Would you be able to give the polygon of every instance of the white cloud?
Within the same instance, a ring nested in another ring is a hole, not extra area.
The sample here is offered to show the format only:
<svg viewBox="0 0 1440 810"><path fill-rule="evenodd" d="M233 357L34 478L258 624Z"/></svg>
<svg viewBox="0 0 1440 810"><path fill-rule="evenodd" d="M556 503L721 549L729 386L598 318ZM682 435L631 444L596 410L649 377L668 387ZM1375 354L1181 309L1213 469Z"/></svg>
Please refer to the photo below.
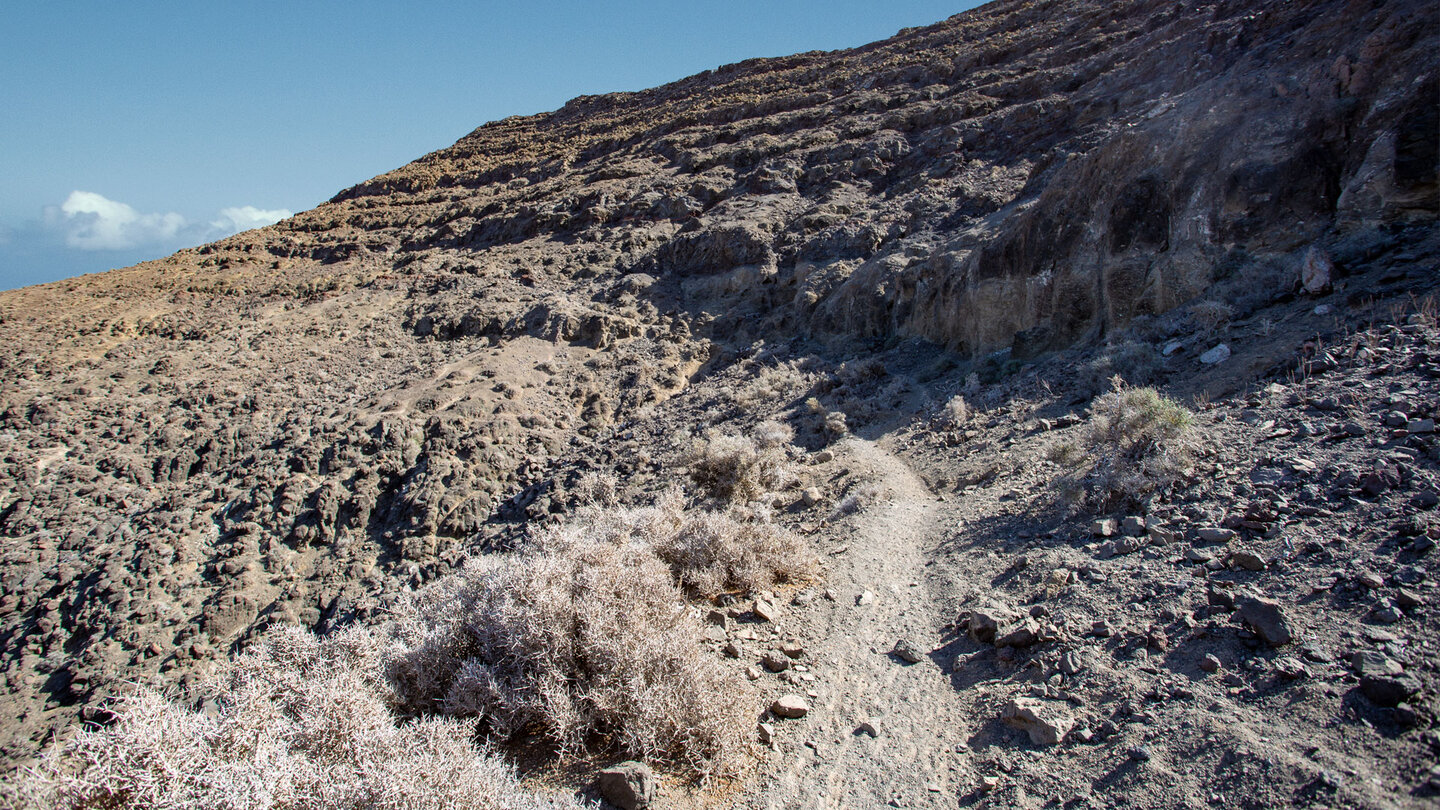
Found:
<svg viewBox="0 0 1440 810"><path fill-rule="evenodd" d="M129 205L111 200L97 193L75 190L57 210L47 210L47 220L57 223L63 228L67 246L84 250L116 250L174 241L187 221L179 213L141 214Z"/></svg>
<svg viewBox="0 0 1440 810"><path fill-rule="evenodd" d="M218 220L212 222L211 226L227 235L272 224L286 218L293 216L293 212L285 209L264 210L251 206L221 208Z"/></svg>
<svg viewBox="0 0 1440 810"><path fill-rule="evenodd" d="M207 223L190 221L180 213L141 213L131 206L88 191L74 190L61 205L46 207L44 220L47 227L61 233L67 247L88 251L132 249L146 247L177 249L219 239L241 231L272 224L293 214L283 209L265 210L248 205L221 209L217 218Z"/></svg>

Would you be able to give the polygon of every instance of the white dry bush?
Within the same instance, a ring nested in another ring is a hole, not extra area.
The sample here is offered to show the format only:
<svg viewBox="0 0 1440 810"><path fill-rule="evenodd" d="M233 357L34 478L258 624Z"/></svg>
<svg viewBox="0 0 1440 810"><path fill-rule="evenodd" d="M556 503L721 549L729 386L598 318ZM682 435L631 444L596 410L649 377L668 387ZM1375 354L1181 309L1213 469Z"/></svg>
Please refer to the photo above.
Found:
<svg viewBox="0 0 1440 810"><path fill-rule="evenodd" d="M969 419L971 414L971 410L963 395L957 394L950 398L942 408L938 420L942 426L952 428L962 427Z"/></svg>
<svg viewBox="0 0 1440 810"><path fill-rule="evenodd" d="M836 519L857 512L874 504L884 496L885 490L878 482L866 481L855 485L839 502L829 519Z"/></svg>
<svg viewBox="0 0 1440 810"><path fill-rule="evenodd" d="M704 775L733 770L747 732L747 687L700 644L701 629L687 611L667 565L642 543L612 543L569 527L556 531L507 565L487 570L470 570L441 582L401 618L397 628L409 649L391 660L387 669L401 709L419 713L437 707L449 715L481 718L490 737L506 742L522 734L538 734L562 756L578 755L586 745L612 748L629 757L667 764Z"/></svg>
<svg viewBox="0 0 1440 810"><path fill-rule="evenodd" d="M779 581L797 581L815 574L815 557L797 536L768 521L742 519L732 513L699 513L690 517L671 534L656 538L655 552L672 566L675 576L685 585L703 594L715 594L725 590L739 589L753 592L770 589Z"/></svg>
<svg viewBox="0 0 1440 810"><path fill-rule="evenodd" d="M752 434L759 449L783 448L794 440L794 430L787 424L772 420L766 420L757 425Z"/></svg>
<svg viewBox="0 0 1440 810"><path fill-rule="evenodd" d="M589 471L582 474L572 489L572 493L581 505L596 507L616 507L620 501L620 485L615 475L605 472Z"/></svg>
<svg viewBox="0 0 1440 810"><path fill-rule="evenodd" d="M1146 497L1175 483L1187 467L1193 448L1194 417L1183 405L1148 387L1130 387L1117 377L1112 382L1114 389L1094 400L1080 453L1058 447L1049 456L1056 462L1076 461L1080 467L1070 481L1088 506L1103 510L1111 507L1139 505Z"/></svg>
<svg viewBox="0 0 1440 810"><path fill-rule="evenodd" d="M701 645L702 629L686 607L681 583L706 593L717 587L762 588L812 574L817 562L799 538L770 523L742 521L730 515L685 511L683 494L673 489L651 507L632 509L583 509L570 524L544 529L508 564L470 567L431 586L401 607L394 630L407 652L390 659L387 671L399 705L411 713L438 706L448 713L483 718L491 737L503 740L521 733L539 733L564 755L598 743L634 758L663 763L701 776L735 773L750 730L749 687Z"/></svg>
<svg viewBox="0 0 1440 810"><path fill-rule="evenodd" d="M793 483L795 479L788 457L789 441L794 436L788 427L774 422L765 422L757 429L755 438L729 434L716 435L694 443L684 461L688 467L691 480L711 497L724 502L743 504L760 499Z"/></svg>
<svg viewBox="0 0 1440 810"><path fill-rule="evenodd" d="M391 712L387 690L379 681L380 644L370 632L356 629L322 641L303 629L289 628L274 632L236 661L227 674L208 685L216 711L197 712L147 688L115 704L116 721L108 727L80 732L47 755L0 798L17 807L82 809L291 810L453 808L534 810L587 807L569 796L543 796L524 790L503 758L471 745L472 725L448 718L429 716L401 722Z"/></svg>
<svg viewBox="0 0 1440 810"><path fill-rule="evenodd" d="M10 806L44 808L214 808L300 810L379 808L575 808L585 806L572 798L526 792L494 749L473 745L478 731L487 746L542 740L560 757L590 752L613 753L661 764L696 777L737 774L745 759L755 710L753 688L701 644L702 629L688 608L682 588L761 588L814 573L817 561L798 538L763 520L685 511L683 494L672 490L655 506L637 509L583 507L569 524L545 528L515 554L487 556L403 599L386 625L345 630L322 640L294 627L273 631L201 691L213 711L201 713L147 689L118 704L115 724L73 736L25 777L2 787L0 799Z"/></svg>

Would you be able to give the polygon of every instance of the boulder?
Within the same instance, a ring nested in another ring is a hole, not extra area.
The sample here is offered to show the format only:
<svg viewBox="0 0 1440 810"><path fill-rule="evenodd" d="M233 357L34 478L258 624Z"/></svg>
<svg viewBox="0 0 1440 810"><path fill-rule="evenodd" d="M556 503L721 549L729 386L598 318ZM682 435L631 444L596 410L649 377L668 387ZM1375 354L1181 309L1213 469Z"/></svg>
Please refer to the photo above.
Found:
<svg viewBox="0 0 1440 810"><path fill-rule="evenodd" d="M1292 623L1276 601L1254 596L1240 596L1236 601L1239 617L1247 624L1269 645L1276 646L1290 643L1294 638Z"/></svg>
<svg viewBox="0 0 1440 810"><path fill-rule="evenodd" d="M1378 706L1393 708L1406 701L1419 692L1421 687L1417 679L1408 674L1388 675L1363 675L1359 688L1363 695Z"/></svg>
<svg viewBox="0 0 1440 810"><path fill-rule="evenodd" d="M1311 247L1305 255L1300 268L1300 285L1303 292L1310 295L1320 295L1330 291L1333 285L1334 265L1325 252L1316 247Z"/></svg>
<svg viewBox="0 0 1440 810"><path fill-rule="evenodd" d="M1001 719L1006 724L1027 732L1032 742L1038 745L1057 745L1074 725L1074 718L1067 709L1056 703L1029 698L1014 698L1007 703L1002 712Z"/></svg>
<svg viewBox="0 0 1440 810"><path fill-rule="evenodd" d="M779 717L793 719L804 717L810 709L808 702L802 697L795 695L786 695L774 701L770 708L771 712Z"/></svg>
<svg viewBox="0 0 1440 810"><path fill-rule="evenodd" d="M972 640L983 643L993 643L1000 631L1001 627L1013 621L1015 617L1013 613L1007 609L996 607L986 607L973 610L970 614L968 627Z"/></svg>
<svg viewBox="0 0 1440 810"><path fill-rule="evenodd" d="M597 788L604 799L622 810L644 810L652 806L658 783L654 774L648 765L637 761L627 761L601 771L597 779Z"/></svg>

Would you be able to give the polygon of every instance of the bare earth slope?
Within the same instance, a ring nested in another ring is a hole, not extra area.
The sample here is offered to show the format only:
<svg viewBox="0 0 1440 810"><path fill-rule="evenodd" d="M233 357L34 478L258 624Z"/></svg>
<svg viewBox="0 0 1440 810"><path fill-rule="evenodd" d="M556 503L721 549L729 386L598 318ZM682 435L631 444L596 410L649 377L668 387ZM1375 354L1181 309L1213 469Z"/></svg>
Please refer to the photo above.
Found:
<svg viewBox="0 0 1440 810"><path fill-rule="evenodd" d="M738 793L738 806L954 806L954 802L1138 804L1283 803L1402 807L1433 799L1435 659L1433 523L1437 454L1424 422L1436 414L1433 293L1440 247L1440 14L1427 2L1000 2L860 49L742 62L640 93L578 98L554 113L503 120L282 223L131 268L0 294L0 710L0 748L20 762L134 683L190 684L276 623L328 629L382 618L397 595L569 513L583 472L614 472L637 504L683 476L685 449L708 430L744 432L766 417L794 426L804 479L775 496L780 519L808 532L830 567L776 627L742 643L746 657L791 634L803 635L813 669L762 674L765 689L816 691L811 717L785 725ZM1206 451L1175 490L1125 510L1167 529L1124 555L1088 534L1091 514L1056 507L1065 469L1045 459L1052 435L1076 430L1113 373L1199 404ZM1275 599L1301 618L1307 647L1273 649L1235 620L1232 587ZM1093 741L1042 747L998 719L1016 697L1062 707ZM992 606L1015 619L1035 607L1036 644L998 648L969 638L969 621ZM977 412L956 426L944 406L961 391ZM891 656L900 639L925 654L913 665ZM1374 678L1412 678L1385 694ZM1223 342L1227 360L1198 360ZM1197 669L1211 650L1223 668Z"/></svg>

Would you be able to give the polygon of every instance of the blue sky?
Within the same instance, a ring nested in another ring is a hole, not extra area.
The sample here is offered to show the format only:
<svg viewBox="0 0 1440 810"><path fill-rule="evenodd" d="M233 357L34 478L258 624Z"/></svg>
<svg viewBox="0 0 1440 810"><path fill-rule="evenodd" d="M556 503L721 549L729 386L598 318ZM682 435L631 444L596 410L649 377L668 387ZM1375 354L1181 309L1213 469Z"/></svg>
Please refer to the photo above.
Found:
<svg viewBox="0 0 1440 810"><path fill-rule="evenodd" d="M10 3L0 16L0 290L128 265L310 208L349 186L443 147L489 120L555 109L577 95L642 89L745 58L857 46L890 36L902 27L931 24L975 5L973 0L672 2L433 2L290 2L209 3L109 2Z"/></svg>

